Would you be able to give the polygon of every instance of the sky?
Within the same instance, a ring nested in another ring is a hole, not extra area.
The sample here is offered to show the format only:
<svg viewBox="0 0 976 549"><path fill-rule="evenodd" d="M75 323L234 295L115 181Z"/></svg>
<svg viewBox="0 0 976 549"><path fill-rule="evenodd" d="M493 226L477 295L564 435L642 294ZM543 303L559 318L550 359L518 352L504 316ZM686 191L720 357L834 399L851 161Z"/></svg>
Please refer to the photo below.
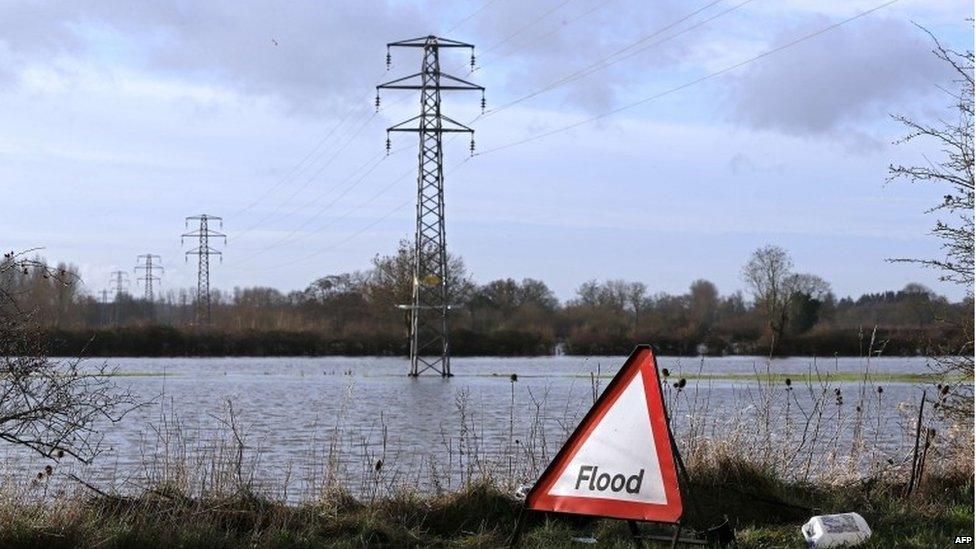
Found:
<svg viewBox="0 0 976 549"><path fill-rule="evenodd" d="M445 140L447 240L450 252L462 256L475 281L528 277L544 280L564 300L586 279L640 279L653 292L683 293L696 278L710 279L724 295L744 288L740 270L754 249L776 244L790 251L797 270L823 276L838 296L897 289L916 280L956 300L965 290L939 281L936 273L886 258L939 256L939 243L929 234L938 217L925 213L944 193L943 187L886 181L889 163L920 164L940 154L932 145L895 143L906 133L891 114L929 121L950 116L952 76L931 54L932 42L921 26L955 49L972 49L972 3L960 0L781 0L678 0L264 1L107 1L0 2L0 180L3 191L0 246L12 250L36 249L49 260L76 264L88 293L108 288L111 271L132 272L139 254L162 255L162 290L195 286L197 267L181 240L185 217L203 213L223 217L223 261L212 265L211 282L220 289L250 286L301 289L320 276L368 268L374 255L392 253L400 239L413 238L417 142L414 134L393 134L393 154L385 155L385 128L418 114L417 92L384 91L379 112L373 106L376 84L420 70L417 51L395 48L387 71L386 43L431 34L475 44L476 71L463 50L442 50L442 70L485 86L488 110L482 117L477 93L444 92L442 112L475 128L476 156L469 156L467 137Z"/></svg>

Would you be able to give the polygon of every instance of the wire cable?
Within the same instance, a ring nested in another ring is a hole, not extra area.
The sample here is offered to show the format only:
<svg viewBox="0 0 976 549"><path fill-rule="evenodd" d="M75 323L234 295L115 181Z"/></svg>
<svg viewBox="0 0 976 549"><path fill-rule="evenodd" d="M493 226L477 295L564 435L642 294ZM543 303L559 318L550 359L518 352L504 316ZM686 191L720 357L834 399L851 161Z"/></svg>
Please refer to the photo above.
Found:
<svg viewBox="0 0 976 549"><path fill-rule="evenodd" d="M543 12L534 19L519 28L514 32L483 50L481 50L485 53L491 52L520 34L530 27L534 25L561 8L573 0L564 0L551 8Z"/></svg>
<svg viewBox="0 0 976 549"><path fill-rule="evenodd" d="M318 176L349 146L376 117L375 111L360 125L340 147L338 147L325 163L318 168L315 173L308 177L305 182L296 188L293 192L270 211L258 220L248 226L236 236L238 238L252 231L257 227L273 218L299 194L315 181Z"/></svg>
<svg viewBox="0 0 976 549"><path fill-rule="evenodd" d="M296 177L305 167L305 163L316 154L323 145L330 139L352 114L356 110L355 105L346 112L346 113L316 144L310 151L281 178L274 184L263 192L254 200L239 210L233 213L232 216L236 217L248 211L294 177Z"/></svg>
<svg viewBox="0 0 976 549"><path fill-rule="evenodd" d="M286 243L293 244L306 238L315 232L307 233L294 239L293 237L316 220L326 211L337 203L345 196L360 184L367 177L377 169L379 165L387 159L387 155L384 154L374 161L371 160L372 165L364 172L349 186L340 193L330 202L320 208L317 212L287 234L279 238L271 244L265 246L234 264L236 265L246 262L258 256Z"/></svg>
<svg viewBox="0 0 976 549"><path fill-rule="evenodd" d="M725 74L751 63L785 50L805 41L809 40L898 2L900 0L890 0L841 21L835 23L744 60L672 88L616 108L586 119L551 130L475 153L475 156L482 156L534 141L590 123L677 92L697 84Z"/></svg>
<svg viewBox="0 0 976 549"><path fill-rule="evenodd" d="M664 39L653 43L631 52L613 61L614 57L624 55L624 53L673 28L716 5L724 0L712 0L712 1L672 22L592 63L568 75L554 81L535 91L503 104L486 112L486 116L490 116L551 90L604 69L649 48L677 37L704 24L741 7L754 0L746 0L741 3L715 15Z"/></svg>
<svg viewBox="0 0 976 549"><path fill-rule="evenodd" d="M480 7L466 16L461 19L446 31L446 35L452 32L476 16L488 7L493 4L496 0L488 0Z"/></svg>
<svg viewBox="0 0 976 549"><path fill-rule="evenodd" d="M524 43L503 53L498 54L489 58L488 62L480 63L473 69L468 72L469 75L480 70L484 67L494 63L515 53L523 49L530 44L547 38L579 20L601 9L610 3L617 0L604 0L604 1L577 15L563 22L551 30L535 37L531 40Z"/></svg>
<svg viewBox="0 0 976 549"><path fill-rule="evenodd" d="M380 217L374 220L365 226L344 238L326 247L289 261L254 269L244 269L242 270L261 271L275 269L289 266L309 260L334 249L358 237L412 203L415 198L412 196L406 200L398 204ZM333 220L330 224L347 217L352 213L367 205L415 171L411 169L394 180L372 198L349 210L344 216ZM447 175L455 172L473 158L467 157L446 171Z"/></svg>

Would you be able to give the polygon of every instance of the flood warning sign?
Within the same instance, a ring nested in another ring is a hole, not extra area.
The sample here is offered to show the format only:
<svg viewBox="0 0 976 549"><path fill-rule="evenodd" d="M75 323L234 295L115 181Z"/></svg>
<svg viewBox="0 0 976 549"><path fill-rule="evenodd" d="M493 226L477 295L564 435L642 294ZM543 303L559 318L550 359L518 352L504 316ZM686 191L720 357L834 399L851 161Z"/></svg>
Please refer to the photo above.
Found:
<svg viewBox="0 0 976 549"><path fill-rule="evenodd" d="M628 359L529 493L526 502L528 509L583 514L637 520L676 522L681 515L682 506L655 358L649 346L639 346Z"/></svg>

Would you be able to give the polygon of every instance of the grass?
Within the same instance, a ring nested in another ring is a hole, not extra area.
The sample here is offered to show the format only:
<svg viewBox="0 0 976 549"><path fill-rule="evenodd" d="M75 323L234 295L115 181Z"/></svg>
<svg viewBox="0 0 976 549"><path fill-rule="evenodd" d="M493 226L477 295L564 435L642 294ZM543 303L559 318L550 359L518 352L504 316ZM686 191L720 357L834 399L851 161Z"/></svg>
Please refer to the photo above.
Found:
<svg viewBox="0 0 976 549"><path fill-rule="evenodd" d="M292 506L245 493L217 498L190 498L164 486L132 497L77 492L30 504L6 502L0 506L0 547L92 547L117 548L156 547L264 547L287 548L337 547L504 547L518 515L520 504L486 480L459 491L428 497L404 490L368 505L360 502L336 489L314 503ZM814 512L858 511L864 516L875 533L866 547L935 547L951 545L955 535L973 535L973 479L971 473L952 473L926 477L919 490L909 498L902 497L903 487L895 480L862 480L852 484L823 487L783 483L759 468L742 461L723 461L691 473L694 482L683 490L700 504L697 514L686 504L690 524L712 524L726 514L736 527L741 547L799 547L804 545L798 529ZM632 547L626 523L620 521L534 513L527 515L522 547L572 547L572 537L596 537L600 547Z"/></svg>

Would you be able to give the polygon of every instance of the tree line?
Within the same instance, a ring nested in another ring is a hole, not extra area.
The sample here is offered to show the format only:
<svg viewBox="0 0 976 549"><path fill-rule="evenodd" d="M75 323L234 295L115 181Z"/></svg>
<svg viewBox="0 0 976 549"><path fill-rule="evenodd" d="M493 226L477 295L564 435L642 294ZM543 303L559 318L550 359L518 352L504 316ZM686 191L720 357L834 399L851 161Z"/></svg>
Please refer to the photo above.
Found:
<svg viewBox="0 0 976 549"><path fill-rule="evenodd" d="M542 280L504 278L477 285L459 257L450 255L447 284L452 305L452 352L457 355L542 355L557 352L585 355L628 353L635 342L652 342L668 355L749 354L863 355L871 351L895 355L921 354L953 338L958 319L973 315L972 298L954 304L918 283L900 289L837 299L828 282L816 275L796 272L789 254L780 247L768 246L756 250L743 266L741 277L749 293L738 291L723 295L712 282L702 279L691 282L687 292L676 295L653 291L643 282L622 280L588 281L581 284L573 298L562 303ZM321 276L302 291L283 292L273 288L253 287L213 292L213 325L196 326L194 289L167 290L151 302L121 291L106 302L84 291L75 266L62 264L49 269L64 276L45 276L46 270L3 269L2 287L45 335L51 351L60 354L177 356L181 355L393 355L405 353L409 321L407 313L396 306L411 302L413 246L403 240L394 254L374 256L369 270Z"/></svg>

